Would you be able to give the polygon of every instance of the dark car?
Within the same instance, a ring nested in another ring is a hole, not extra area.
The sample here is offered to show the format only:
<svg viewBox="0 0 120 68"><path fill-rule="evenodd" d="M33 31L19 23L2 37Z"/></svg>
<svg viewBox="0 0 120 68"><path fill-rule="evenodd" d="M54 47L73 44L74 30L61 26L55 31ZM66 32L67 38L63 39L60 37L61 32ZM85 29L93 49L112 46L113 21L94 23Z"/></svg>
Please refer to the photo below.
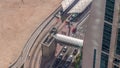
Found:
<svg viewBox="0 0 120 68"><path fill-rule="evenodd" d="M67 59L65 63L62 68L68 68L71 63L72 63L73 55L70 55Z"/></svg>
<svg viewBox="0 0 120 68"><path fill-rule="evenodd" d="M74 49L73 54L74 55L76 55L78 53L78 49Z"/></svg>
<svg viewBox="0 0 120 68"><path fill-rule="evenodd" d="M59 65L58 68L62 68L63 65Z"/></svg>
<svg viewBox="0 0 120 68"><path fill-rule="evenodd" d="M71 63L72 62L67 61L63 66L62 68L68 68Z"/></svg>
<svg viewBox="0 0 120 68"><path fill-rule="evenodd" d="M77 13L73 14L67 19L71 22L73 22L75 18L77 18L79 14Z"/></svg>
<svg viewBox="0 0 120 68"><path fill-rule="evenodd" d="M62 68L63 64L64 66L65 61L63 59L62 62L61 61L57 68Z"/></svg>
<svg viewBox="0 0 120 68"><path fill-rule="evenodd" d="M66 46L64 46L62 50L63 54L64 53L67 51L68 47Z"/></svg>
<svg viewBox="0 0 120 68"><path fill-rule="evenodd" d="M50 32L51 35L52 33L55 34L57 33L57 28L55 27L53 27Z"/></svg>
<svg viewBox="0 0 120 68"><path fill-rule="evenodd" d="M58 66L62 59L63 55L64 54L60 54L56 59L53 65L51 66L54 68L56 68Z"/></svg>

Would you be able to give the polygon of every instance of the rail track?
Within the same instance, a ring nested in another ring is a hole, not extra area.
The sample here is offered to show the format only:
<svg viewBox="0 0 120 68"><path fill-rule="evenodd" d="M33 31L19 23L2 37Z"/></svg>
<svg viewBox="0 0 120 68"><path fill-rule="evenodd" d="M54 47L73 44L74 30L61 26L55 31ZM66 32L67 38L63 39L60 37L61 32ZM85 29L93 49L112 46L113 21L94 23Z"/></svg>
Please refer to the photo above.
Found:
<svg viewBox="0 0 120 68"><path fill-rule="evenodd" d="M43 38L44 38L47 33L49 33L49 31L52 27L56 25L56 21L51 21L47 27L48 28L45 28L43 32L42 31L41 36L38 37L40 38L39 41L36 42L35 47L34 46L32 51L30 61L29 59L28 63L29 61L28 68L39 68L39 65L36 64L39 64L41 58L39 57L41 54L40 51L41 53L40 49L41 51L41 42ZM38 56L38 55L39 55L39 56Z"/></svg>

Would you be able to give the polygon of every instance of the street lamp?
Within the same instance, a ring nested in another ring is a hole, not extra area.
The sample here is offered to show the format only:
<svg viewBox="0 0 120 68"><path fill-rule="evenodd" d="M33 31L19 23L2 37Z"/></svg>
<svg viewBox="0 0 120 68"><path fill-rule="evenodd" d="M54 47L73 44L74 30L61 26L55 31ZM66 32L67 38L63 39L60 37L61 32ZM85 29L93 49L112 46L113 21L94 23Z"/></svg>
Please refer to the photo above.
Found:
<svg viewBox="0 0 120 68"><path fill-rule="evenodd" d="M71 25L69 20L66 20L66 24L68 25L68 30L69 28L68 32L68 36L70 36Z"/></svg>

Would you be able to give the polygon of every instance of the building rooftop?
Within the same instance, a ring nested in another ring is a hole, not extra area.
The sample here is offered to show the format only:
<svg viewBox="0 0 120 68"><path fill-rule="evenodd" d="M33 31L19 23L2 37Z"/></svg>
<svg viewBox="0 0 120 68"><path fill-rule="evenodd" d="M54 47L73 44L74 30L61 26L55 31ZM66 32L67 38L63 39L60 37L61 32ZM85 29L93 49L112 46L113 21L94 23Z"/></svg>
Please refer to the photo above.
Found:
<svg viewBox="0 0 120 68"><path fill-rule="evenodd" d="M85 10L85 8L93 1L91 0L81 0L67 13L80 13Z"/></svg>
<svg viewBox="0 0 120 68"><path fill-rule="evenodd" d="M63 0L61 4L62 4L63 10L64 11L75 1L73 0Z"/></svg>

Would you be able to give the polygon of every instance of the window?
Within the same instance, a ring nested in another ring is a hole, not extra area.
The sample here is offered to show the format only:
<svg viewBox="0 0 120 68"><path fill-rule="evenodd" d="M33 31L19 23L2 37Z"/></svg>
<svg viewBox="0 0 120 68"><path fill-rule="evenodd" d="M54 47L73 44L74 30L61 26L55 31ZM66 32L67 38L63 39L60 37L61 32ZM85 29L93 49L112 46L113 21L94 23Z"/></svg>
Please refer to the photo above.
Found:
<svg viewBox="0 0 120 68"><path fill-rule="evenodd" d="M94 53L93 64L93 68L95 68L95 65L96 61L95 63L96 59L96 49L94 49Z"/></svg>
<svg viewBox="0 0 120 68"><path fill-rule="evenodd" d="M114 57L113 63L116 63L114 64L119 65L120 61L119 59L115 58Z"/></svg>
<svg viewBox="0 0 120 68"><path fill-rule="evenodd" d="M113 64L113 68L120 68L118 66L114 65Z"/></svg>
<svg viewBox="0 0 120 68"><path fill-rule="evenodd" d="M104 24L103 37L102 46L102 50L107 53L109 53L110 43L111 37L112 25L105 23Z"/></svg>
<svg viewBox="0 0 120 68"><path fill-rule="evenodd" d="M118 19L119 19L118 23L120 23L120 3L119 6L119 11L118 15L119 15Z"/></svg>
<svg viewBox="0 0 120 68"><path fill-rule="evenodd" d="M120 55L120 27L118 30L117 42L116 50L116 54Z"/></svg>
<svg viewBox="0 0 120 68"><path fill-rule="evenodd" d="M103 53L101 53L101 59L100 68L107 68L108 66L108 55Z"/></svg>
<svg viewBox="0 0 120 68"><path fill-rule="evenodd" d="M114 0L106 0L106 4L105 13L105 20L111 23L112 23L113 19L114 7Z"/></svg>

